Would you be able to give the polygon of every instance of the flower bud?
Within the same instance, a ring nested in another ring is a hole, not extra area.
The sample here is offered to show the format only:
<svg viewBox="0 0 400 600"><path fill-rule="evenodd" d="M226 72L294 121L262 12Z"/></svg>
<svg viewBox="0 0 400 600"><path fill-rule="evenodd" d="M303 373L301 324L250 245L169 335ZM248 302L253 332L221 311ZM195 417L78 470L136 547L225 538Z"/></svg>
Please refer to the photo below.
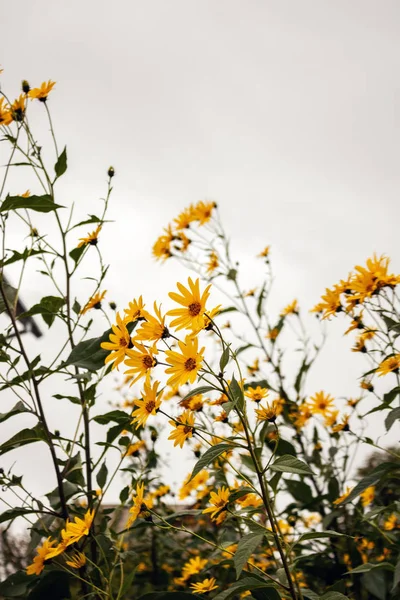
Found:
<svg viewBox="0 0 400 600"><path fill-rule="evenodd" d="M22 91L27 95L30 90L31 89L29 84L27 80L23 80L21 85L22 87Z"/></svg>
<svg viewBox="0 0 400 600"><path fill-rule="evenodd" d="M107 173L110 178L114 177L115 173L114 167L110 166Z"/></svg>

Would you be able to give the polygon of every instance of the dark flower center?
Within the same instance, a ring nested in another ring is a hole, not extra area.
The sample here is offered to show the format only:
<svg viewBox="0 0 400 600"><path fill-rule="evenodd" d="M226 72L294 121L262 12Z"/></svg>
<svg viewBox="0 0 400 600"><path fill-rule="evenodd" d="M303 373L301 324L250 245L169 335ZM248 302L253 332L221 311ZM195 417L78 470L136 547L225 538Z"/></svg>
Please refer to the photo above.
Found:
<svg viewBox="0 0 400 600"><path fill-rule="evenodd" d="M150 413L154 410L155 406L156 406L154 401L152 400L151 400L147 402L145 406L147 412Z"/></svg>
<svg viewBox="0 0 400 600"><path fill-rule="evenodd" d="M188 435L187 434L191 433L193 428L191 426L187 425L185 426L184 426L183 430L184 434Z"/></svg>
<svg viewBox="0 0 400 600"><path fill-rule="evenodd" d="M142 362L145 367L146 368L148 369L153 367L153 360L151 356L149 355L145 355L147 356L143 357Z"/></svg>
<svg viewBox="0 0 400 600"><path fill-rule="evenodd" d="M196 369L197 364L195 359L193 358L188 358L184 364L185 370L187 371L191 371L195 369Z"/></svg>
<svg viewBox="0 0 400 600"><path fill-rule="evenodd" d="M201 311L201 304L198 302L192 302L188 307L189 312L191 316L198 316Z"/></svg>

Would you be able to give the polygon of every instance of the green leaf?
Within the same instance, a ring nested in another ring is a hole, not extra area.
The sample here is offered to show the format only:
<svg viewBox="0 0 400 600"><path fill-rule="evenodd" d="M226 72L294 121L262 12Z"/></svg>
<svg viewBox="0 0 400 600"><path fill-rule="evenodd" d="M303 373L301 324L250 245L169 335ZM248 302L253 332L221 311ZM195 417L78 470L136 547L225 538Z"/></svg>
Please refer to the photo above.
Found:
<svg viewBox="0 0 400 600"><path fill-rule="evenodd" d="M39 314L41 314L45 322L48 326L50 328L54 321L61 308L65 303L65 299L60 297L52 296L46 296L41 299L39 303L33 306L32 308L25 312L20 314L18 318L21 319Z"/></svg>
<svg viewBox="0 0 400 600"><path fill-rule="evenodd" d="M7 381L0 387L0 391L16 385L19 385L25 381L30 380L32 376L39 377L49 372L47 367L41 366L36 369L32 368L17 376L12 379ZM38 362L32 361L31 367L34 367ZM38 358L40 361L40 355Z"/></svg>
<svg viewBox="0 0 400 600"><path fill-rule="evenodd" d="M64 208L64 207L55 203L50 195L44 194L46 195L38 196L34 195L26 198L21 196L7 196L0 208L0 212L5 212L10 210L29 209L39 212L47 213L51 211L54 211L59 208Z"/></svg>
<svg viewBox="0 0 400 600"><path fill-rule="evenodd" d="M374 469L357 484L350 493L338 506L342 506L352 501L356 498L367 488L371 486L376 485L387 472L393 471L400 470L400 465L392 462L387 462L379 465Z"/></svg>
<svg viewBox="0 0 400 600"><path fill-rule="evenodd" d="M256 533L251 533L246 535L239 541L237 549L233 558L234 563L236 572L236 576L238 579L242 571L249 558L251 557L255 550L261 543L263 539L264 535Z"/></svg>
<svg viewBox="0 0 400 600"><path fill-rule="evenodd" d="M54 167L57 178L60 177L66 172L67 168L67 155L66 146L58 158L56 163Z"/></svg>
<svg viewBox="0 0 400 600"><path fill-rule="evenodd" d="M100 489L103 489L107 480L108 472L107 465L106 467L106 462L104 461L99 470L96 477L97 484L99 485Z"/></svg>
<svg viewBox="0 0 400 600"><path fill-rule="evenodd" d="M53 600L65 600L71 597L69 586L70 576L62 570L53 570L46 573L41 577L27 598L27 600L43 600L47 598Z"/></svg>
<svg viewBox="0 0 400 600"><path fill-rule="evenodd" d="M244 407L244 394L233 373L229 388L230 393L232 400L232 404L229 410L231 410L237 406L238 410L242 411Z"/></svg>
<svg viewBox="0 0 400 600"><path fill-rule="evenodd" d="M19 508L8 509L0 515L0 523L15 519L16 518L23 515L35 513L38 512L34 509L31 509L19 507Z"/></svg>
<svg viewBox="0 0 400 600"><path fill-rule="evenodd" d="M201 596L192 593L173 591L175 592L166 592L168 591L162 592L153 592L147 593L140 597L136 600L190 600L197 599L201 600Z"/></svg>
<svg viewBox="0 0 400 600"><path fill-rule="evenodd" d="M301 475L308 475L312 474L310 467L302 461L292 456L288 455L284 455L275 460L275 461L270 467L271 470L282 472L286 472L293 473Z"/></svg>
<svg viewBox="0 0 400 600"><path fill-rule="evenodd" d="M185 400L197 395L203 394L209 391L215 391L215 388L211 386L200 386L193 389L189 392L185 396L182 400Z"/></svg>
<svg viewBox="0 0 400 600"><path fill-rule="evenodd" d="M394 409L386 416L385 423L386 429L388 432L396 420L400 420L400 407L398 407Z"/></svg>
<svg viewBox="0 0 400 600"><path fill-rule="evenodd" d="M67 396L60 394L56 394L52 396L57 399L67 399L71 402L75 404L81 404L81 400L77 397Z"/></svg>
<svg viewBox="0 0 400 600"><path fill-rule="evenodd" d="M16 448L32 443L39 441L46 441L45 435L41 425L39 423L33 428L29 429L27 428L22 430L5 442L0 445L0 455L3 455L8 452Z"/></svg>
<svg viewBox="0 0 400 600"><path fill-rule="evenodd" d="M284 481L289 492L293 497L296 500L300 502L305 504L309 504L313 502L313 497L311 489L306 483L302 481L290 480L284 480Z"/></svg>
<svg viewBox="0 0 400 600"><path fill-rule="evenodd" d="M220 443L209 448L200 458L195 465L189 480L190 482L200 471L211 463L219 456L225 452L232 449L232 445L225 443Z"/></svg>
<svg viewBox="0 0 400 600"><path fill-rule="evenodd" d="M400 387L398 386L394 388L391 391L386 393L383 398L384 404L391 404L396 397L400 394Z"/></svg>
<svg viewBox="0 0 400 600"><path fill-rule="evenodd" d="M0 266L6 266L13 263L21 260L25 261L30 257L42 254L47 253L47 251L40 249L36 250L31 248L25 248L23 252L21 253L15 250L12 250L12 256L8 258L3 261L0 261Z"/></svg>
<svg viewBox="0 0 400 600"><path fill-rule="evenodd" d="M27 575L25 571L19 571L14 573L8 577L4 581L0 582L0 594L6 598L21 598L25 597L27 590L33 583L32 576Z"/></svg>
<svg viewBox="0 0 400 600"><path fill-rule="evenodd" d="M297 393L299 393L301 388L302 382L304 376L308 371L312 363L308 363L306 358L305 358L302 363L301 365L294 384L294 387Z"/></svg>
<svg viewBox="0 0 400 600"><path fill-rule="evenodd" d="M319 532L310 532L302 534L297 540L295 540L291 546L291 548L298 544L308 540L321 539L327 538L329 539L333 537L351 537L344 534L329 530L325 531Z"/></svg>
<svg viewBox="0 0 400 600"><path fill-rule="evenodd" d="M256 309L258 317L261 318L262 314L263 303L264 299L266 284L266 282L265 281L260 292L257 304L257 309Z"/></svg>
<svg viewBox="0 0 400 600"><path fill-rule="evenodd" d="M83 225L91 224L96 223L104 223L108 221L103 221L98 217L95 215L88 215L89 217L89 219L87 219L76 224L70 229L73 229L79 227Z"/></svg>
<svg viewBox="0 0 400 600"><path fill-rule="evenodd" d="M400 582L400 556L399 558L396 565L394 575L392 590L391 590L393 594L395 592L396 588Z"/></svg>
<svg viewBox="0 0 400 600"><path fill-rule="evenodd" d="M236 307L232 306L230 307L225 308L221 310L220 310L218 314L220 315L225 313L232 312L238 312L238 309Z"/></svg>
<svg viewBox="0 0 400 600"><path fill-rule="evenodd" d="M125 503L129 496L129 486L125 486L121 491L119 497L120 503L123 504Z"/></svg>
<svg viewBox="0 0 400 600"><path fill-rule="evenodd" d="M86 249L86 247L87 246L83 245L75 248L69 252L69 256L72 258L75 263L76 264L79 260Z"/></svg>
<svg viewBox="0 0 400 600"><path fill-rule="evenodd" d="M22 401L18 401L13 408L9 411L5 413L0 413L0 423L17 414L25 413L27 412L31 412L25 405Z"/></svg>
<svg viewBox="0 0 400 600"><path fill-rule="evenodd" d="M227 279L230 280L235 281L237 276L237 270L232 268L232 270L231 268L227 274Z"/></svg>
<svg viewBox="0 0 400 600"><path fill-rule="evenodd" d="M79 450L75 455L65 460L58 459L58 463L64 468L61 474L62 478L73 484L83 487L85 483L82 470L82 463L81 458Z"/></svg>
<svg viewBox="0 0 400 600"><path fill-rule="evenodd" d="M322 597L321 595L320 600L348 600L348 597L339 592L333 591L325 593Z"/></svg>
<svg viewBox="0 0 400 600"><path fill-rule="evenodd" d="M345 575L351 575L357 573L363 573L368 572L374 569L384 569L394 571L394 567L391 563L385 562L375 563L371 563L367 562L351 570L346 572Z"/></svg>
<svg viewBox="0 0 400 600"><path fill-rule="evenodd" d="M253 577L245 577L233 583L228 590L225 590L216 595L212 600L227 600L233 596L236 596L245 591L262 590L269 594L264 597L273 600L280 600L281 597L275 588L271 586L271 584L264 580Z"/></svg>
<svg viewBox="0 0 400 600"><path fill-rule="evenodd" d="M5 281L3 279L2 285L4 293L9 304L14 304L15 299L17 294L17 289L12 286ZM6 305L3 299L3 297L1 293L0 295L0 313L2 313L6 311Z"/></svg>
<svg viewBox="0 0 400 600"><path fill-rule="evenodd" d="M114 410L107 413L93 417L93 420L97 423L102 425L107 424L111 422L115 422L117 423L126 425L127 422L130 423L131 419L130 415L124 411L118 410Z"/></svg>
<svg viewBox="0 0 400 600"><path fill-rule="evenodd" d="M220 367L220 371L223 372L229 361L230 353L230 348L228 344L224 349L221 356L219 365Z"/></svg>

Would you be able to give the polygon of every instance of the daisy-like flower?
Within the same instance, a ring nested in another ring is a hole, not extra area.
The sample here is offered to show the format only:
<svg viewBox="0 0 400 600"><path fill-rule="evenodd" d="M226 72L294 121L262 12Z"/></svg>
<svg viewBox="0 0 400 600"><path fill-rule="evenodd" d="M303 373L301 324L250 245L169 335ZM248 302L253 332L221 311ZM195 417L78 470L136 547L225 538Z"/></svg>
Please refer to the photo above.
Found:
<svg viewBox="0 0 400 600"><path fill-rule="evenodd" d="M144 308L145 304L143 302L142 296L140 296L137 301L135 298L132 302L130 302L127 309L124 309L125 315L125 322L133 322L137 320L145 320L148 316L148 312Z"/></svg>
<svg viewBox="0 0 400 600"><path fill-rule="evenodd" d="M184 253L187 249L191 243L191 239L187 237L183 231L178 231L175 237L175 243L173 247L176 251Z"/></svg>
<svg viewBox="0 0 400 600"><path fill-rule="evenodd" d="M246 397L250 398L249 399L258 403L259 402L263 399L267 397L268 393L269 393L267 388L264 388L260 386L255 387L257 388L250 387L249 386L245 392L244 392Z"/></svg>
<svg viewBox="0 0 400 600"><path fill-rule="evenodd" d="M266 339L270 339L272 343L274 343L278 336L280 332L280 331L277 327L273 327L275 328L270 329L266 335Z"/></svg>
<svg viewBox="0 0 400 600"><path fill-rule="evenodd" d="M48 537L41 546L36 549L37 554L34 558L32 563L26 568L27 575L39 575L43 571L45 562L49 557L50 552L53 548L56 541L51 539L51 537Z"/></svg>
<svg viewBox="0 0 400 600"><path fill-rule="evenodd" d="M4 97L0 97L0 127L9 125L12 121L12 116L10 110L10 108L5 104L5 100Z"/></svg>
<svg viewBox="0 0 400 600"><path fill-rule="evenodd" d="M157 365L157 361L153 354L157 354L157 349L146 349L144 345L132 340L133 345L137 349L128 349L126 352L129 358L125 360L125 365L131 368L124 372L125 374L135 376L130 385L131 385L144 376L149 376L152 369Z"/></svg>
<svg viewBox="0 0 400 600"><path fill-rule="evenodd" d="M348 424L350 417L349 415L344 415L341 422L336 424L332 426L332 432L337 433L341 431L349 431L349 426Z"/></svg>
<svg viewBox="0 0 400 600"><path fill-rule="evenodd" d="M270 252L270 245L268 245L256 256L262 258L267 258L269 256Z"/></svg>
<svg viewBox="0 0 400 600"><path fill-rule="evenodd" d="M329 412L333 407L334 398L330 394L326 394L325 392L321 391L316 393L310 399L309 407L313 415L314 414L322 414L324 417L328 411Z"/></svg>
<svg viewBox="0 0 400 600"><path fill-rule="evenodd" d="M144 388L141 400L135 400L134 402L137 407L132 413L133 421L132 419L131 424L136 424L136 429L145 424L150 415L156 415L157 412L161 404L161 398L162 392L158 392L158 388L161 382L156 381L152 386L150 382L144 382Z"/></svg>
<svg viewBox="0 0 400 600"><path fill-rule="evenodd" d="M347 487L346 490L347 491L335 500L334 499L333 504L337 506L338 505L342 503L343 501L347 499L347 498L350 494L352 490L352 488Z"/></svg>
<svg viewBox="0 0 400 600"><path fill-rule="evenodd" d="M28 96L32 99L37 99L42 102L46 102L49 94L52 90L56 83L49 80L47 83L43 82L39 88L33 88L28 92Z"/></svg>
<svg viewBox="0 0 400 600"><path fill-rule="evenodd" d="M154 309L156 317L146 312L146 320L141 325L140 329L138 329L135 339L142 341L156 341L170 337L169 331L165 323L165 316L161 316L161 304L158 308L156 302L154 302Z"/></svg>
<svg viewBox="0 0 400 600"><path fill-rule="evenodd" d="M144 449L146 448L146 444L144 440L140 440L134 444L130 444L127 448L125 454L124 452L124 456L132 456L137 457L139 454L140 450Z"/></svg>
<svg viewBox="0 0 400 600"><path fill-rule="evenodd" d="M184 328L193 330L202 329L204 326L204 320L203 316L206 310L206 303L210 294L209 290L212 284L209 284L201 295L200 290L199 278L194 282L189 276L188 281L189 288L185 288L179 281L177 285L180 294L171 291L169 295L172 300L183 306L183 308L173 309L167 313L168 316L177 317L171 322L171 326L179 330Z"/></svg>
<svg viewBox="0 0 400 600"><path fill-rule="evenodd" d="M102 228L102 225L99 225L92 233L88 233L87 237L79 238L79 242L77 247L79 248L86 245L97 245L98 241L98 236Z"/></svg>
<svg viewBox="0 0 400 600"><path fill-rule="evenodd" d="M257 419L263 421L274 422L282 410L282 409L276 401L271 402L271 406L268 402L266 407L260 405L260 409L255 409L256 415L257 415Z"/></svg>
<svg viewBox="0 0 400 600"><path fill-rule="evenodd" d="M226 512L226 508L229 502L230 492L228 487L223 486L218 488L216 492L213 491L211 492L209 501L212 506L207 508L202 511L204 513L210 513L211 520L216 520L221 513Z"/></svg>
<svg viewBox="0 0 400 600"><path fill-rule="evenodd" d="M376 373L380 376L382 376L392 372L397 373L400 367L400 353L389 357L382 361L378 368L376 369Z"/></svg>
<svg viewBox="0 0 400 600"><path fill-rule="evenodd" d="M375 497L375 486L370 486L364 490L360 495L362 506L365 507L371 504L373 501Z"/></svg>
<svg viewBox="0 0 400 600"><path fill-rule="evenodd" d="M189 410L185 410L179 417L176 421L170 420L169 422L174 428L170 435L168 439L174 440L174 447L178 445L183 449L184 442L189 438L193 436L194 430L195 416L193 412Z"/></svg>
<svg viewBox="0 0 400 600"><path fill-rule="evenodd" d="M88 510L85 514L83 518L75 517L73 522L69 522L67 521L65 529L66 535L68 539L68 545L75 543L83 537L88 535L94 518L94 510Z"/></svg>
<svg viewBox="0 0 400 600"><path fill-rule="evenodd" d="M171 243L176 238L169 225L168 228L163 230L167 233L159 237L153 246L153 256L158 260L165 260L172 256L171 247Z"/></svg>
<svg viewBox="0 0 400 600"><path fill-rule="evenodd" d="M107 290L104 291L95 293L89 300L83 308L80 313L82 315L86 314L89 310L93 308L96 309L101 309L101 303L104 298L106 294Z"/></svg>
<svg viewBox="0 0 400 600"><path fill-rule="evenodd" d="M24 94L21 94L18 99L14 101L10 108L10 113L12 120L17 122L21 122L24 118L26 107L26 98Z"/></svg>
<svg viewBox="0 0 400 600"><path fill-rule="evenodd" d="M359 315L354 315L349 328L345 331L344 335L346 335L352 331L356 329L363 329L364 327L362 319L363 317L363 311L361 311Z"/></svg>
<svg viewBox="0 0 400 600"><path fill-rule="evenodd" d="M144 501L144 483L136 485L136 494L133 499L133 506L129 510L130 515L127 522L128 529L136 520L142 512L147 512L147 507Z"/></svg>
<svg viewBox="0 0 400 600"><path fill-rule="evenodd" d="M167 368L165 372L170 375L167 384L172 387L194 382L201 367L203 360L204 347L198 350L198 339L190 336L186 336L185 342L181 341L178 342L180 353L168 350L165 352L166 358L166 362L171 366Z"/></svg>
<svg viewBox="0 0 400 600"><path fill-rule="evenodd" d="M280 314L281 317L284 317L290 314L297 314L299 313L299 309L297 299L295 299L292 303L288 304L282 311Z"/></svg>
<svg viewBox="0 0 400 600"><path fill-rule="evenodd" d="M396 528L398 527L398 521L397 517L395 513L393 513L384 521L383 528L387 531L391 531Z"/></svg>
<svg viewBox="0 0 400 600"><path fill-rule="evenodd" d="M78 551L75 551L71 556L69 560L66 560L66 564L71 567L77 569L79 569L83 567L86 563L86 555Z"/></svg>
<svg viewBox="0 0 400 600"><path fill-rule="evenodd" d="M206 269L207 274L210 274L214 272L219 266L219 261L217 253L214 251L212 251L209 256L209 261L207 264L207 271Z"/></svg>
<svg viewBox="0 0 400 600"><path fill-rule="evenodd" d="M215 202L208 202L200 201L194 206L193 213L194 220L198 221L200 226L209 221L212 217L212 213L213 209L217 206Z"/></svg>
<svg viewBox="0 0 400 600"><path fill-rule="evenodd" d="M118 368L118 365L124 361L128 349L132 348L132 341L124 320L120 316L118 312L116 315L116 325L112 325L112 329L113 333L109 334L109 342L102 342L100 345L102 349L110 351L110 352L105 359L105 364L113 362L112 368Z"/></svg>
<svg viewBox="0 0 400 600"><path fill-rule="evenodd" d="M182 211L174 220L175 227L177 231L184 229L189 228L191 223L195 220L194 210L192 205Z"/></svg>
<svg viewBox="0 0 400 600"><path fill-rule="evenodd" d="M341 293L341 289L336 286L332 289L326 288L325 294L322 297L322 301L313 308L311 312L322 312L324 313L322 318L324 319L328 318L342 310L341 298L340 297Z"/></svg>
<svg viewBox="0 0 400 600"><path fill-rule="evenodd" d="M182 569L182 576L186 581L190 576L195 575L199 573L203 570L206 565L208 561L207 559L202 559L198 556L195 557L188 560L184 565Z"/></svg>
<svg viewBox="0 0 400 600"><path fill-rule="evenodd" d="M257 358L253 361L255 362L251 365L247 365L247 369L250 374L253 375L259 371L260 370L259 363L259 358Z"/></svg>

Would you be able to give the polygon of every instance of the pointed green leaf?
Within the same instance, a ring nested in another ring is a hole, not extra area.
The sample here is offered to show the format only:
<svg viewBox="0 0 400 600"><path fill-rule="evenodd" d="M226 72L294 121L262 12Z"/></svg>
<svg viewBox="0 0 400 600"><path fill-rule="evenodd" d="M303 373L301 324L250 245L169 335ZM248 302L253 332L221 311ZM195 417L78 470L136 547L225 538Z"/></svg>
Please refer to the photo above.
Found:
<svg viewBox="0 0 400 600"><path fill-rule="evenodd" d="M21 196L7 196L0 208L0 212L5 212L10 210L29 209L39 212L47 213L51 211L54 211L59 208L64 208L62 205L55 204L51 196L46 194L47 195L38 196L34 195L26 198Z"/></svg>
<svg viewBox="0 0 400 600"><path fill-rule="evenodd" d="M240 539L237 549L233 558L236 572L236 576L238 579L242 571L249 558L251 557L255 550L261 543L263 539L264 535L257 533L251 533L247 535Z"/></svg>
<svg viewBox="0 0 400 600"><path fill-rule="evenodd" d="M308 475L312 474L310 467L302 461L292 456L288 455L284 455L275 460L275 461L269 468L274 471L285 472L293 473L301 475Z"/></svg>
<svg viewBox="0 0 400 600"><path fill-rule="evenodd" d="M66 146L58 158L56 163L54 167L57 178L61 176L66 172L67 168L67 155Z"/></svg>
<svg viewBox="0 0 400 600"><path fill-rule="evenodd" d="M197 462L193 470L189 481L191 481L200 471L211 463L219 456L225 452L233 449L231 444L224 443L220 443L209 448L201 457Z"/></svg>
<svg viewBox="0 0 400 600"><path fill-rule="evenodd" d="M96 477L97 484L99 485L100 489L103 489L107 480L108 472L107 465L106 467L106 462L104 461L99 470Z"/></svg>
<svg viewBox="0 0 400 600"><path fill-rule="evenodd" d="M46 441L45 435L41 425L39 423L33 428L29 429L27 428L22 430L13 436L7 441L0 445L0 455L3 455L7 452L16 448L18 448L24 445L39 441Z"/></svg>
<svg viewBox="0 0 400 600"><path fill-rule="evenodd" d="M17 414L25 413L27 412L31 412L25 405L22 401L18 401L13 408L9 411L5 413L0 413L0 423Z"/></svg>

